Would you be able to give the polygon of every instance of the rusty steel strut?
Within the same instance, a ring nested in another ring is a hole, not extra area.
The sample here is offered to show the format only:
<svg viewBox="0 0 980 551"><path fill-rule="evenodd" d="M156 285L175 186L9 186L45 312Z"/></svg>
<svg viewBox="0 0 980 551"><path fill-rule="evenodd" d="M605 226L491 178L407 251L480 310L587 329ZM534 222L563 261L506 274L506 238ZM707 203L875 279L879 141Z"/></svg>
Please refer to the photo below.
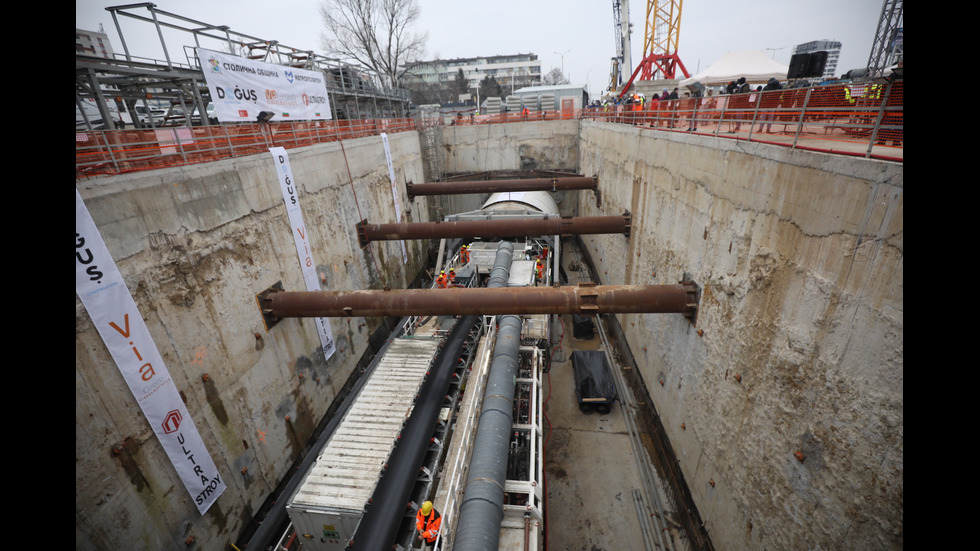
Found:
<svg viewBox="0 0 980 551"><path fill-rule="evenodd" d="M437 182L429 182L418 184L406 183L408 197L460 194L495 193L500 192L583 190L598 190L598 177L573 176L570 177L536 178L516 179L476 180Z"/></svg>
<svg viewBox="0 0 980 551"><path fill-rule="evenodd" d="M517 236L531 236L609 234L621 233L629 237L631 226L631 214L627 212L620 216L530 218L526 219L470 220L433 222L370 224L365 219L357 224L356 229L361 248L373 241L411 239L466 238L474 237L491 238L501 238Z"/></svg>
<svg viewBox="0 0 980 551"><path fill-rule="evenodd" d="M673 285L613 285L597 286L590 284L559 287L531 287L424 289L288 292L284 291L270 292L261 298L262 310L275 319L298 317L348 317L471 315L589 314L626 313L680 313L693 322L696 315L699 297L697 285L689 280Z"/></svg>

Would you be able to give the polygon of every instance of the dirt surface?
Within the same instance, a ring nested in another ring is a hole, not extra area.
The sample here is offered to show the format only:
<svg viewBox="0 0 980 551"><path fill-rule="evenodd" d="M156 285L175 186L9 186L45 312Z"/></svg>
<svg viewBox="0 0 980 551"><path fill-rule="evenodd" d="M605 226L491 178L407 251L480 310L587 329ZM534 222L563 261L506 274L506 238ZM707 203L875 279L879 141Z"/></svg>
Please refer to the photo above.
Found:
<svg viewBox="0 0 980 551"><path fill-rule="evenodd" d="M549 374L545 376L546 452L548 543L548 551L609 551L627 549L642 549L643 541L632 492L641 485L623 415L617 402L608 414L585 414L579 411L570 355L573 350L597 350L601 345L598 333L590 340L576 340L566 333L563 343L565 361L553 363ZM566 315L565 327L571 329L571 317Z"/></svg>

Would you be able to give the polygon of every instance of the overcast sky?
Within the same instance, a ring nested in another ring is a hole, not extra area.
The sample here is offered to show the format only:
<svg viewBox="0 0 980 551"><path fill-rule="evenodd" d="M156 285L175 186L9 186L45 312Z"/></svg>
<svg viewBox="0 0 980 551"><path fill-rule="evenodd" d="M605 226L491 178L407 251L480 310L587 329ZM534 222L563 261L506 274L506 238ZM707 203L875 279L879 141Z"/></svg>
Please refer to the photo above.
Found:
<svg viewBox="0 0 980 551"><path fill-rule="evenodd" d="M615 44L612 0L499 0L481 3L462 0L419 0L422 13L416 29L428 31L427 60L534 52L542 62L542 72L561 66L574 84L587 84L593 95L608 87L611 59L615 54ZM678 50L681 60L692 75L706 68L730 51L762 50L778 62L788 65L794 45L817 40L835 40L843 43L837 74L866 66L882 6L883 0L689 0L683 3ZM323 54L320 44L322 25L316 0L155 0L158 9L209 24L226 25L236 32ZM76 28L97 31L101 23L117 53L123 51L112 18L104 8L127 3L98 0L76 0ZM121 28L133 56L161 59L161 49L151 25L121 17ZM632 51L634 67L642 57L646 2L630 0L630 18L633 24ZM177 61L184 59L176 38L166 40ZM146 9L132 10L147 15Z"/></svg>

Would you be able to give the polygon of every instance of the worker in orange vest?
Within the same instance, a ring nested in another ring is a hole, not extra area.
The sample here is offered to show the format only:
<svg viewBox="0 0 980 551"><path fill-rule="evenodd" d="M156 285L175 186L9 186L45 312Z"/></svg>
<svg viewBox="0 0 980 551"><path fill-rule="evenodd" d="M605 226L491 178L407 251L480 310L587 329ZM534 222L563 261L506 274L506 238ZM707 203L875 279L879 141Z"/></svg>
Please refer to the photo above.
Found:
<svg viewBox="0 0 980 551"><path fill-rule="evenodd" d="M439 276L436 281L438 288L443 289L447 288L448 278L445 271L441 271Z"/></svg>
<svg viewBox="0 0 980 551"><path fill-rule="evenodd" d="M468 264L470 257L470 251L468 245L462 245L460 249L460 260L461 264Z"/></svg>
<svg viewBox="0 0 980 551"><path fill-rule="evenodd" d="M437 510L435 510L431 501L425 501L418 511L416 518L416 527L419 533L418 538L424 541L423 546L433 546L438 536L441 524L441 516Z"/></svg>
<svg viewBox="0 0 980 551"><path fill-rule="evenodd" d="M543 261L539 258L536 262L535 268L536 278L537 281L543 281L544 269Z"/></svg>
<svg viewBox="0 0 980 551"><path fill-rule="evenodd" d="M450 269L449 274L448 282L450 286L455 285L456 274L454 269Z"/></svg>

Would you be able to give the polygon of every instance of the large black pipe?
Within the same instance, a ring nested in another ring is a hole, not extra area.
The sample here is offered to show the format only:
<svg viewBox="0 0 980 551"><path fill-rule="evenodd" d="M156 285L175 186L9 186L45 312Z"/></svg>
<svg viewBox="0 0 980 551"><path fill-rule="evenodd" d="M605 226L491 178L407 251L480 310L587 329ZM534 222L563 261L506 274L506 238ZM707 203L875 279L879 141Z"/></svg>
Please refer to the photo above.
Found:
<svg viewBox="0 0 980 551"><path fill-rule="evenodd" d="M512 415L514 394L518 372L522 318L516 314L497 317L498 329L469 468L467 483L462 497L454 542L454 549L465 551L497 550L499 546L499 535L503 514L504 488L506 480L510 436L513 422ZM498 247L494 268L487 285L494 288L507 286L513 258L514 245L502 241Z"/></svg>
<svg viewBox="0 0 980 551"><path fill-rule="evenodd" d="M359 551L387 551L393 548L399 527L409 510L409 501L445 398L464 343L470 331L479 320L479 316L466 316L459 319L449 335L427 376L416 400L413 412L402 432L397 445L389 459L388 464L372 496L370 506L366 511L348 549Z"/></svg>
<svg viewBox="0 0 980 551"><path fill-rule="evenodd" d="M518 374L522 323L521 316L508 315L497 317L498 330L472 454L466 487L462 498L454 544L455 551L476 551L497 550L499 546L499 535L504 512L503 508L509 452L510 435L512 431L515 387Z"/></svg>

